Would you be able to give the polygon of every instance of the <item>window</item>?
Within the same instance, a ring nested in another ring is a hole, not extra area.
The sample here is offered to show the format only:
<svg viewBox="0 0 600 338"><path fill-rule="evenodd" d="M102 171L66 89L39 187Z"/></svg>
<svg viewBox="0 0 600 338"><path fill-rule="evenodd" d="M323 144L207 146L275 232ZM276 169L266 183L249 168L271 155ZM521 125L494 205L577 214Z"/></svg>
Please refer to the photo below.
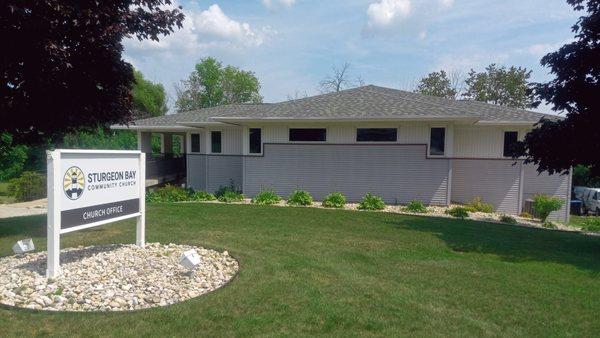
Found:
<svg viewBox="0 0 600 338"><path fill-rule="evenodd" d="M434 155L438 156L440 155L444 155L445 151L445 128L431 128L430 135L430 155Z"/></svg>
<svg viewBox="0 0 600 338"><path fill-rule="evenodd" d="M249 152L253 154L259 154L262 152L261 129L259 128L250 128L249 131Z"/></svg>
<svg viewBox="0 0 600 338"><path fill-rule="evenodd" d="M357 142L397 142L397 128L357 128L357 136L356 138Z"/></svg>
<svg viewBox="0 0 600 338"><path fill-rule="evenodd" d="M195 153L199 153L200 151L200 135L198 134L191 134L191 152Z"/></svg>
<svg viewBox="0 0 600 338"><path fill-rule="evenodd" d="M289 141L296 142L322 142L326 141L326 129L322 128L290 128L289 131Z"/></svg>
<svg viewBox="0 0 600 338"><path fill-rule="evenodd" d="M513 152L518 141L518 132L514 131L508 131L504 133L504 141L503 156L506 157L512 157Z"/></svg>
<svg viewBox="0 0 600 338"><path fill-rule="evenodd" d="M212 131L211 134L211 152L214 153L221 153L222 151L221 132L219 131Z"/></svg>

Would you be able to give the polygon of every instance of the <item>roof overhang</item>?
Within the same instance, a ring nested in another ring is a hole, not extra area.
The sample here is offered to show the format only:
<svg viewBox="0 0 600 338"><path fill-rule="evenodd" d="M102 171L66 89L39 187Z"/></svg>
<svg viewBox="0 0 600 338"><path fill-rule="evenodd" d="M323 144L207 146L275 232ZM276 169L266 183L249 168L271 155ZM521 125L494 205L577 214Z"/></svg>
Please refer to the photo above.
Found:
<svg viewBox="0 0 600 338"><path fill-rule="evenodd" d="M532 122L534 121L479 121L475 123L476 125L489 126L509 126L507 125L514 126L531 126L535 125L538 121Z"/></svg>
<svg viewBox="0 0 600 338"><path fill-rule="evenodd" d="M289 123L293 122L298 123L328 123L351 122L357 122L361 123L366 122L392 122L435 121L458 121L475 123L479 120L477 117L469 116L446 116L442 117L438 116L406 116L404 117L374 117L358 118L354 117L350 118L295 118L269 117L263 117L259 118L253 117L213 117L212 120L224 123L229 123L233 124L238 123L263 123L267 122L272 123Z"/></svg>
<svg viewBox="0 0 600 338"><path fill-rule="evenodd" d="M165 125L166 126L142 126L131 124L133 125L112 125L110 128L114 130L125 130L138 131L161 132L181 132L192 131L200 128L189 126L173 125L169 126Z"/></svg>

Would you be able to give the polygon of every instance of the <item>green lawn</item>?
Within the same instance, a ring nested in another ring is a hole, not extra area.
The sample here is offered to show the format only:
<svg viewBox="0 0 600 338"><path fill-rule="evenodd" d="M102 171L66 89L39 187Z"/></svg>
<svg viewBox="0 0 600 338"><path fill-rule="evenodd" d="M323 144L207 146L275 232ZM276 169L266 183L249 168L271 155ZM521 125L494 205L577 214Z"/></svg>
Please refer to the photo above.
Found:
<svg viewBox="0 0 600 338"><path fill-rule="evenodd" d="M148 241L190 243L228 251L240 260L241 272L229 285L215 292L174 306L131 313L45 313L0 308L0 334L14 336L52 335L59 336L179 336L318 335L351 336L377 335L456 336L596 336L600 331L600 238L568 233L466 221L407 216L392 214L293 208L199 204L159 205L148 206L147 227ZM0 255L8 255L15 240L32 235L39 250L45 247L45 217L31 217L0 220ZM63 246L135 241L135 222L129 221L63 236Z"/></svg>
<svg viewBox="0 0 600 338"><path fill-rule="evenodd" d="M8 183L6 182L0 182L0 204L4 204L13 203L15 198L8 196Z"/></svg>
<svg viewBox="0 0 600 338"><path fill-rule="evenodd" d="M570 218L569 225L580 227L586 231L596 232L600 232L600 217L596 216L581 216L571 215Z"/></svg>

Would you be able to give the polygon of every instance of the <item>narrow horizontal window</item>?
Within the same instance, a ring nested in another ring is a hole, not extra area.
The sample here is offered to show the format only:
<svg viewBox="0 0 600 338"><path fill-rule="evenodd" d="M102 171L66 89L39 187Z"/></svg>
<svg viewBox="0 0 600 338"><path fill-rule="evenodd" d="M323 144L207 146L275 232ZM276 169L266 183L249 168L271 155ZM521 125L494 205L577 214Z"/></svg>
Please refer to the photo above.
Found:
<svg viewBox="0 0 600 338"><path fill-rule="evenodd" d="M199 153L200 151L200 135L198 134L191 134L191 152L195 153Z"/></svg>
<svg viewBox="0 0 600 338"><path fill-rule="evenodd" d="M358 128L357 131L357 139L356 137L357 142L397 142L397 128Z"/></svg>
<svg viewBox="0 0 600 338"><path fill-rule="evenodd" d="M211 149L212 153L221 153L222 151L222 141L221 132L219 131L212 131L211 134Z"/></svg>
<svg viewBox="0 0 600 338"><path fill-rule="evenodd" d="M431 128L430 135L430 155L440 156L445 154L445 128Z"/></svg>
<svg viewBox="0 0 600 338"><path fill-rule="evenodd" d="M326 141L326 128L289 128L289 141L298 142L322 142Z"/></svg>
<svg viewBox="0 0 600 338"><path fill-rule="evenodd" d="M506 157L512 157L512 153L513 154L518 141L518 132L514 131L508 131L504 133L504 143L503 156Z"/></svg>
<svg viewBox="0 0 600 338"><path fill-rule="evenodd" d="M250 128L249 131L249 152L253 154L260 154L262 151L261 129L259 128Z"/></svg>

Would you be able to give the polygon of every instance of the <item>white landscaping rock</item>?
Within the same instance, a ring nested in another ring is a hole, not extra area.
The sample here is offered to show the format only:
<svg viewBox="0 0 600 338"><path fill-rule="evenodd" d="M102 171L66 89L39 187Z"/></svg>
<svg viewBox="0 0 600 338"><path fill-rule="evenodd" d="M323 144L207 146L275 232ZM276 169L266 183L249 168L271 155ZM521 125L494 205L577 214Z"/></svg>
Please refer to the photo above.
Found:
<svg viewBox="0 0 600 338"><path fill-rule="evenodd" d="M143 249L134 245L115 245L72 248L61 250L61 261L62 275L54 280L45 279L47 252L38 252L0 258L0 304L39 310L56 311L124 311L171 305L210 292L226 284L237 273L239 266L238 262L228 254L193 246L183 245L151 243ZM178 261L181 253L194 249L200 257L200 262L192 275Z"/></svg>

